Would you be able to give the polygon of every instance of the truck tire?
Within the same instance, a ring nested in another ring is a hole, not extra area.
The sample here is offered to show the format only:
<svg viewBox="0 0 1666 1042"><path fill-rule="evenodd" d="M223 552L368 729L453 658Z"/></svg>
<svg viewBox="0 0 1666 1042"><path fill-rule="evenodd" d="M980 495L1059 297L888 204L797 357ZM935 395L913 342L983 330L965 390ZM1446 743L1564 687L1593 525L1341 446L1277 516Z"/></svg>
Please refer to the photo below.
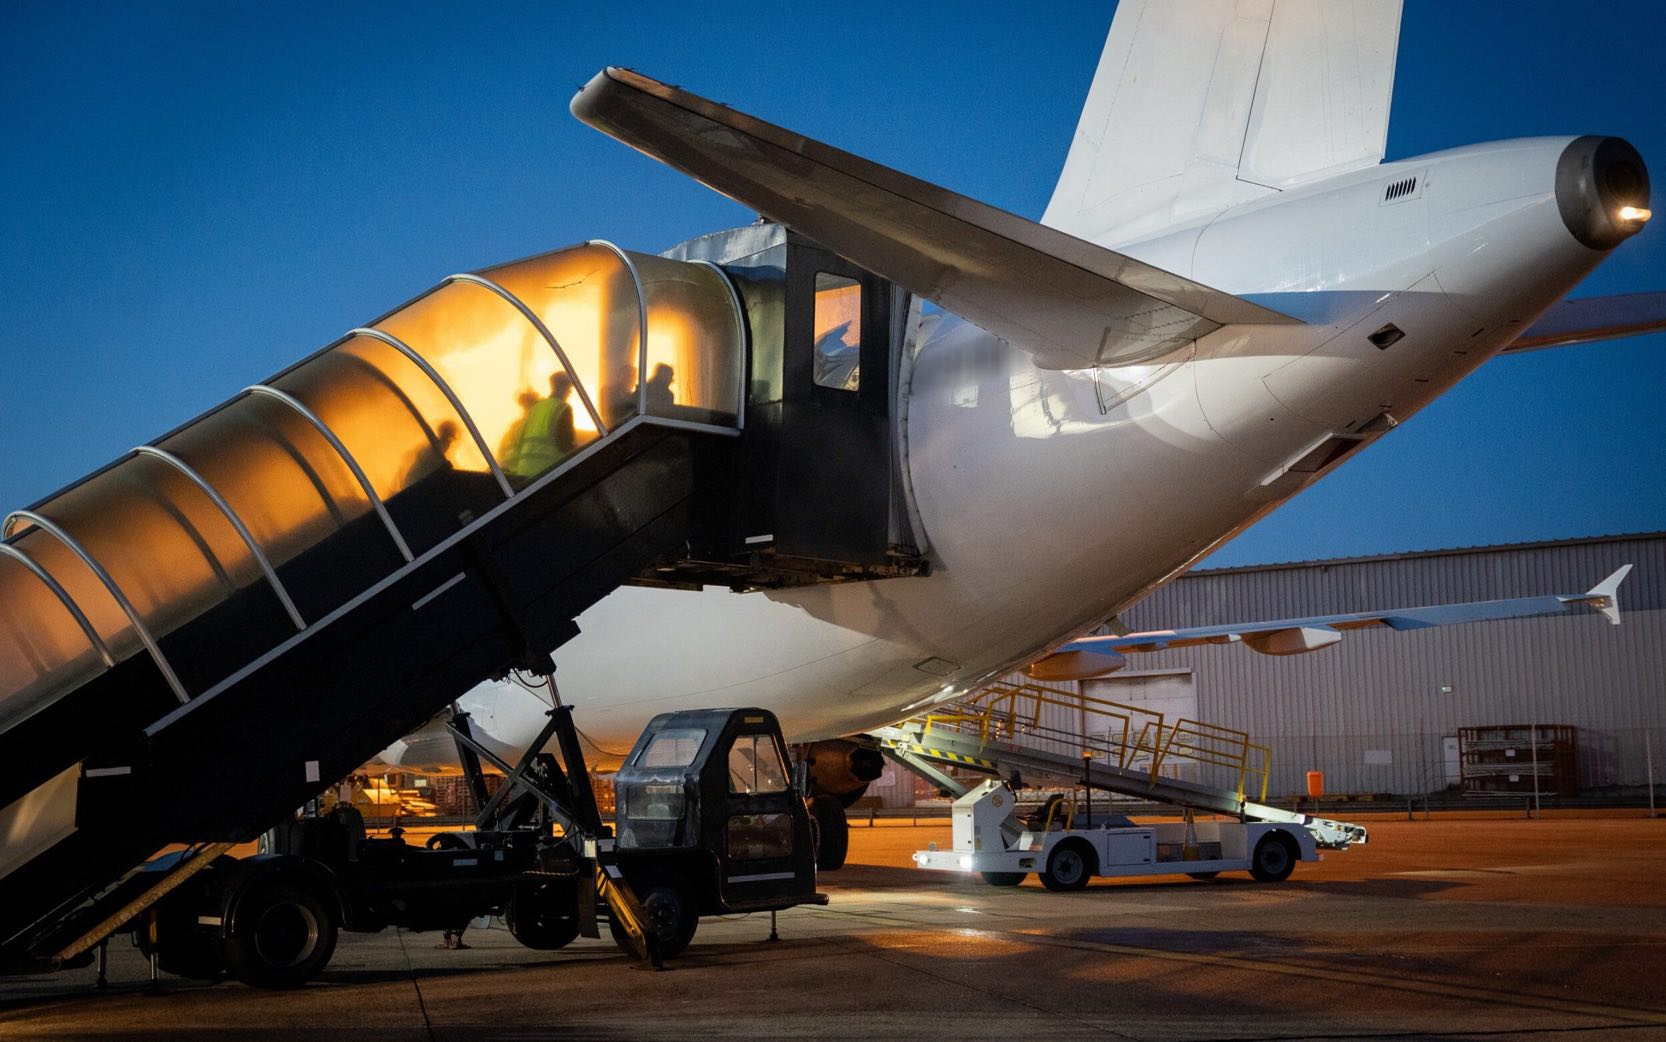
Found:
<svg viewBox="0 0 1666 1042"><path fill-rule="evenodd" d="M511 935L525 947L535 950L555 950L565 947L578 937L580 929L576 897L573 886L565 883L551 882L527 885L517 889L504 910L504 922Z"/></svg>
<svg viewBox="0 0 1666 1042"><path fill-rule="evenodd" d="M674 957L686 949L696 932L699 922L699 917L691 894L679 883L669 879L651 878L634 890L658 941L660 955L665 958ZM617 945L628 954L633 954L627 934L616 918L610 915L610 931Z"/></svg>
<svg viewBox="0 0 1666 1042"><path fill-rule="evenodd" d="M1061 892L1077 891L1084 888L1097 870L1097 859L1091 846L1081 839L1074 838L1063 841L1056 845L1048 858L1045 870L1039 875L1043 885L1049 890Z"/></svg>
<svg viewBox="0 0 1666 1042"><path fill-rule="evenodd" d="M1250 871L1253 878L1260 882L1282 882L1290 876L1299 857L1299 851L1294 841L1282 831L1273 831L1264 835L1257 845L1252 855Z"/></svg>
<svg viewBox="0 0 1666 1042"><path fill-rule="evenodd" d="M843 868L848 854L849 832L848 823L844 807L836 797L823 795L814 797L809 801L808 808L818 827L816 866L819 871L829 871Z"/></svg>
<svg viewBox="0 0 1666 1042"><path fill-rule="evenodd" d="M331 959L339 930L333 913L310 888L289 880L276 880L244 898L239 907L235 927L225 942L226 965L233 976L249 986L264 988L290 988L302 985L318 974Z"/></svg>
<svg viewBox="0 0 1666 1042"><path fill-rule="evenodd" d="M1018 887L1029 874L1024 872L1006 872L986 871L981 873L982 878L989 885L999 887Z"/></svg>

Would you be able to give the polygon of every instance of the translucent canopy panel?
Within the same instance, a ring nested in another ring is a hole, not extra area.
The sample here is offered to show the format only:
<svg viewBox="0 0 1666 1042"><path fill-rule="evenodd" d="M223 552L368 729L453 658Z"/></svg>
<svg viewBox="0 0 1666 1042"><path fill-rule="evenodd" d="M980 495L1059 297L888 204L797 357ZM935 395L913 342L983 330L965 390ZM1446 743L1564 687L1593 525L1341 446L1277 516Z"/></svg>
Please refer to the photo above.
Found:
<svg viewBox="0 0 1666 1042"><path fill-rule="evenodd" d="M0 732L105 670L105 663L74 616L48 585L14 557L0 554Z"/></svg>
<svg viewBox="0 0 1666 1042"><path fill-rule="evenodd" d="M244 524L291 594L304 621L317 620L397 567L401 560L388 534L375 523L368 494L330 443L305 417L281 401L248 394L163 441L160 446L178 456L214 487Z"/></svg>
<svg viewBox="0 0 1666 1042"><path fill-rule="evenodd" d="M88 598L86 611L113 650L130 648L142 631L161 643L201 615L236 598L235 624L205 643L181 633L178 643L186 652L173 667L186 691L201 690L217 678L226 659L253 657L295 631L252 551L225 510L181 468L151 455L135 455L66 491L35 511L47 524L38 526L29 548L43 547L39 563L82 603L79 590L104 583L79 556L83 553L97 563L126 601L125 606L112 595ZM46 551L50 541L60 546Z"/></svg>
<svg viewBox="0 0 1666 1042"><path fill-rule="evenodd" d="M596 419L584 403L585 393L549 339L518 308L491 289L469 281L454 281L446 284L378 323L376 328L400 340L424 356L460 400L505 472L518 484L529 482L599 435Z"/></svg>
<svg viewBox="0 0 1666 1042"><path fill-rule="evenodd" d="M636 413L635 394L642 306L633 277L620 252L593 243L489 269L482 274L521 300L550 333L578 379L588 391L602 423L615 428ZM546 367L557 363L553 349L546 343L529 374L526 389L547 394ZM595 432L595 420L581 406L573 421L581 431Z"/></svg>
<svg viewBox="0 0 1666 1042"><path fill-rule="evenodd" d="M106 666L148 652L181 699L195 696L329 615L561 465L588 444L639 415L734 426L740 410L746 344L737 297L717 268L634 254L597 242L446 280L437 288L128 457L13 518L0 566L0 726L33 712Z"/></svg>
<svg viewBox="0 0 1666 1042"><path fill-rule="evenodd" d="M271 382L301 401L336 434L384 504L413 552L421 553L462 527L464 516L477 516L503 500L505 493L494 477L491 462L470 429L471 418L460 412L425 370L393 344L362 334L353 336Z"/></svg>
<svg viewBox="0 0 1666 1042"><path fill-rule="evenodd" d="M644 396L644 414L709 423L734 423L739 416L745 351L743 319L734 295L725 278L713 267L630 253L646 297L647 349L643 370L647 375Z"/></svg>

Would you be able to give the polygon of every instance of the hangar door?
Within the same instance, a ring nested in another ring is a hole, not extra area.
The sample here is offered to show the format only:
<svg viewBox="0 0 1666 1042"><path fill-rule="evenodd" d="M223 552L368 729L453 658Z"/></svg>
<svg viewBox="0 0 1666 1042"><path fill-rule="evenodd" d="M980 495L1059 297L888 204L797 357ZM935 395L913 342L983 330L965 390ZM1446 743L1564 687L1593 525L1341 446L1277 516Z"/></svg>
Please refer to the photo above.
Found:
<svg viewBox="0 0 1666 1042"><path fill-rule="evenodd" d="M1114 676L1082 681L1084 695L1163 715L1164 723L1171 725L1180 719L1197 720L1197 697L1193 674L1188 671ZM1166 758L1160 775L1190 781L1198 781L1198 765L1192 760L1180 758ZM1113 722L1109 720L1096 721L1091 719L1083 722L1089 730L1102 733ZM1144 758L1136 763L1147 766L1150 759ZM1120 733L1121 721L1115 721L1114 725Z"/></svg>

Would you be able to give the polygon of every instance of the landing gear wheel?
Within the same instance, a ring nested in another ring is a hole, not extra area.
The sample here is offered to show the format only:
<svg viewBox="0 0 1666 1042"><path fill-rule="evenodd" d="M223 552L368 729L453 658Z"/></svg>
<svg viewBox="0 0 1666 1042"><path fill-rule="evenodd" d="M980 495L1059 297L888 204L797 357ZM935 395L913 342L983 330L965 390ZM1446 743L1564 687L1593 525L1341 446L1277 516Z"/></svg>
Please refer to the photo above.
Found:
<svg viewBox="0 0 1666 1042"><path fill-rule="evenodd" d="M1299 857L1295 842L1281 832L1270 832L1259 841L1252 855L1250 871L1253 878L1260 882L1282 882L1290 876Z"/></svg>
<svg viewBox="0 0 1666 1042"><path fill-rule="evenodd" d="M1190 878L1200 881L1211 881L1218 877L1220 873L1217 871L1208 871L1206 872L1198 872L1186 873Z"/></svg>
<svg viewBox="0 0 1666 1042"><path fill-rule="evenodd" d="M1047 889L1060 892L1077 891L1084 888L1094 873L1095 868L1092 848L1080 840L1070 839L1055 846L1047 861L1045 871L1040 874L1041 881Z"/></svg>
<svg viewBox="0 0 1666 1042"><path fill-rule="evenodd" d="M1018 887L1029 874L1022 872L1000 872L986 871L981 873L983 880L989 885L999 887Z"/></svg>
<svg viewBox="0 0 1666 1042"><path fill-rule="evenodd" d="M280 882L245 899L237 914L237 925L225 944L226 964L232 975L249 986L265 988L293 988L305 983L321 971L331 958L337 939L337 924L320 899L305 888Z"/></svg>
<svg viewBox="0 0 1666 1042"><path fill-rule="evenodd" d="M844 866L848 853L849 831L844 807L836 797L823 795L812 798L808 804L808 809L817 824L816 868L820 871L832 871Z"/></svg>
<svg viewBox="0 0 1666 1042"><path fill-rule="evenodd" d="M646 926L654 931L662 958L671 958L685 950L695 934L699 921L691 896L678 884L665 880L654 880L646 883L635 891L647 919ZM616 944L628 954L634 954L628 935L618 920L610 915L610 931Z"/></svg>
<svg viewBox="0 0 1666 1042"><path fill-rule="evenodd" d="M551 882L528 885L517 890L504 910L504 922L511 935L525 947L535 950L556 950L569 944L580 934L575 888L569 884Z"/></svg>

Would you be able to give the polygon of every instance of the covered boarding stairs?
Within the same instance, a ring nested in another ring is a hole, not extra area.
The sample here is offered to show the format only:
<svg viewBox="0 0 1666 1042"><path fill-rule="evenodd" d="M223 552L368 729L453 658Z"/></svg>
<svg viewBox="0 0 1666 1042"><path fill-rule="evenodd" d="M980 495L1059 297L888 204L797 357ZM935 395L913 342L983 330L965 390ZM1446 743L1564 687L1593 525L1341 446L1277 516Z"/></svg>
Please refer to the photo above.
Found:
<svg viewBox="0 0 1666 1042"><path fill-rule="evenodd" d="M490 675L538 663L577 631L572 619L611 590L684 551L699 508L697 472L733 444L742 422L747 337L741 303L724 272L709 263L667 260L593 242L443 281L435 288L41 502L6 515L0 537L0 866L0 957L50 952L54 923L167 844L248 840Z"/></svg>
<svg viewBox="0 0 1666 1042"><path fill-rule="evenodd" d="M1271 754L1268 747L1254 743L1246 732L1036 684L995 683L962 700L937 704L930 712L872 733L891 757L952 791L965 788L937 768L947 766L1003 777L1065 779L1108 792L1252 821L1283 822L1306 827L1321 846L1340 848L1366 840L1366 830L1356 825L1319 818L1265 804Z"/></svg>

